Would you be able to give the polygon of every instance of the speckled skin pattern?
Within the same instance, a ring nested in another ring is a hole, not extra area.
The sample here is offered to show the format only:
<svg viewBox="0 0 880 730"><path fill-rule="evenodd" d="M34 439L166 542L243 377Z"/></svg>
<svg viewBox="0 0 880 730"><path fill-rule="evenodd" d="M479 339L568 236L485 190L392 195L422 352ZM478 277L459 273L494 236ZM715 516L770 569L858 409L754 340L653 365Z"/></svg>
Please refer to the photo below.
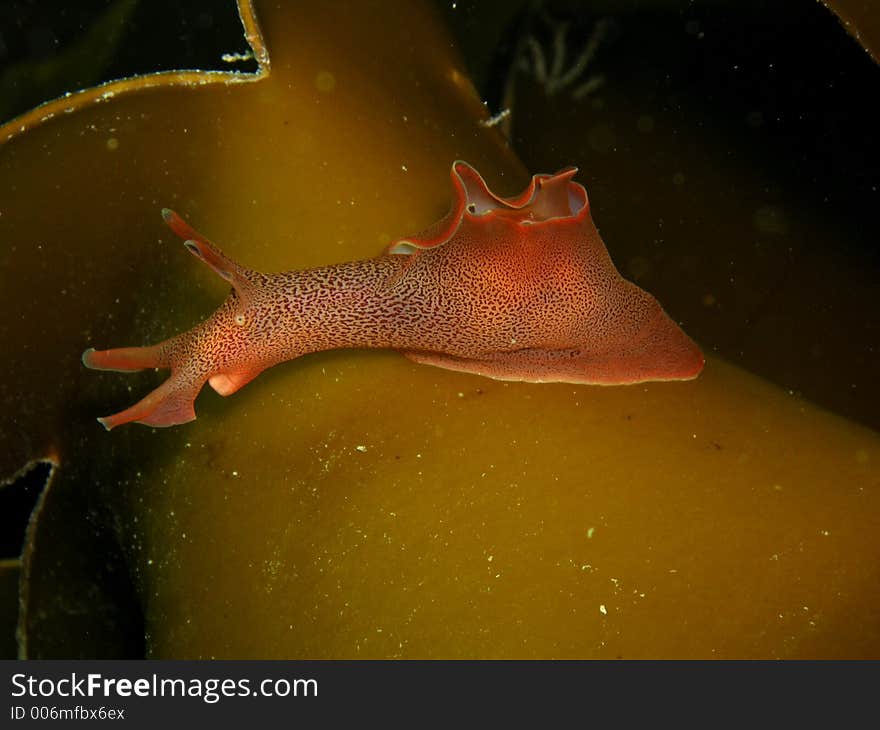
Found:
<svg viewBox="0 0 880 730"><path fill-rule="evenodd" d="M704 366L702 353L649 294L619 276L592 221L585 189L572 181L573 168L554 175L536 175L522 195L504 200L491 193L478 173L466 163L456 162L451 170L455 199L448 216L422 233L393 242L379 257L307 270L264 275L244 268L231 260L171 211L162 211L168 225L185 240L188 249L233 285L229 297L209 319L187 332L154 346L84 352L83 361L90 368L128 371L151 367L171 369L169 379L135 406L99 421L108 429L133 421L154 426L170 426L195 419L194 400L206 380L219 394L230 395L270 366L311 352L337 348L394 348L416 361L504 380L601 384L623 384L655 380L684 380L696 377Z"/></svg>

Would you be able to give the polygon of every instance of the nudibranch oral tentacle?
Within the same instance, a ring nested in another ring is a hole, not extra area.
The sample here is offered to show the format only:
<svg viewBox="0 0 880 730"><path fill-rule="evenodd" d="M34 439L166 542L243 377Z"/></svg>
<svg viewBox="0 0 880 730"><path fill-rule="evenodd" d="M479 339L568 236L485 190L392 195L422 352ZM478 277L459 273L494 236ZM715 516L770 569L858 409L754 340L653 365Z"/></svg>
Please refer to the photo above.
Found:
<svg viewBox="0 0 880 730"><path fill-rule="evenodd" d="M153 346L84 352L83 363L93 369L129 371L152 367L171 369L170 378L137 404L100 422L108 429L130 422L166 427L195 419L193 401L206 382L223 396L235 392L268 367L311 352L344 347L395 348L414 361L504 380L612 385L658 380L687 380L698 376L704 363L701 351L663 310L655 298L619 275L593 223L585 189L572 180L576 170L570 167L554 175L535 175L523 193L506 199L495 195L472 166L458 160L451 169L454 198L449 214L421 233L396 240L375 258L298 271L262 275L235 262L172 211L163 210L163 218L191 252L232 285L232 292L214 314L191 330Z"/></svg>

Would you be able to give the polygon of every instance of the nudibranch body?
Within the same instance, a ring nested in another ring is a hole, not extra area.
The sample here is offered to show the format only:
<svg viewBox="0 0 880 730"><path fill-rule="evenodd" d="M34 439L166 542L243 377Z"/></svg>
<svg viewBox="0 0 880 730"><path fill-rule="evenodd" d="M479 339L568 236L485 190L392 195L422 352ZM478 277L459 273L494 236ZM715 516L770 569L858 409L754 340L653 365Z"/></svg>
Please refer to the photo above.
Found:
<svg viewBox="0 0 880 730"><path fill-rule="evenodd" d="M684 380L696 377L705 363L700 350L666 314L654 297L619 275L592 221L585 189L573 181L574 168L551 175L536 175L522 195L507 199L494 195L474 168L459 160L451 167L455 198L448 216L421 233L395 241L377 258L269 275L246 269L229 258L170 210L162 211L166 221L190 251L231 284L232 292L211 317L187 332L153 346L84 352L83 361L89 368L128 371L150 368L170 368L171 376L144 399L124 411L99 420L108 429L133 421L154 426L171 426L195 419L194 400L206 381L222 396L234 393L268 367L311 352L337 348L393 348L418 362L505 380L611 385L657 380Z"/></svg>

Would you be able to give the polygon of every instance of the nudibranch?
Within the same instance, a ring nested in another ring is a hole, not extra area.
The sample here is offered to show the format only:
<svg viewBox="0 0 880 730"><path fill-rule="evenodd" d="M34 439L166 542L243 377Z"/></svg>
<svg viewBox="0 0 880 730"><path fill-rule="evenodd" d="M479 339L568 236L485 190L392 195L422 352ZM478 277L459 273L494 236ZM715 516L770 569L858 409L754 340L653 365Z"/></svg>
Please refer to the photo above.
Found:
<svg viewBox="0 0 880 730"><path fill-rule="evenodd" d="M535 175L523 194L507 199L493 194L475 169L459 160L452 165L453 205L445 217L421 233L394 241L376 258L306 270L267 274L245 268L228 257L171 210L163 210L163 218L191 252L232 285L231 293L214 314L191 330L152 346L86 351L81 358L88 368L131 372L146 368L171 369L170 377L135 406L99 420L108 430L131 421L157 427L181 424L195 419L194 401L205 382L222 395L233 394L267 368L311 352L337 348L393 348L417 362L502 380L611 385L696 378L705 362L698 346L671 320L654 297L619 275L591 218L586 190L572 180L576 170L568 167L554 175Z"/></svg>

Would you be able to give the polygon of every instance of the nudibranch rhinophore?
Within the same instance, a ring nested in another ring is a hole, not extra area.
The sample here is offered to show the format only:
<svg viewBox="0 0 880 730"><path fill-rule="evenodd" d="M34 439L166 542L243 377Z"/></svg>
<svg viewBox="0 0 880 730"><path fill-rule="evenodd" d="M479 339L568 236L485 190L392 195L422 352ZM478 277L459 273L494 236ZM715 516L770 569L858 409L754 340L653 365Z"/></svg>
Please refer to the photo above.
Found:
<svg viewBox="0 0 880 730"><path fill-rule="evenodd" d="M337 348L393 348L417 362L502 380L611 385L696 378L705 361L697 345L671 320L654 297L619 275L591 218L586 190L572 180L576 170L568 167L554 175L537 174L523 193L509 199L494 195L476 170L461 160L452 164L453 206L445 217L421 233L392 242L379 257L307 270L262 274L237 264L169 209L162 217L190 251L233 286L229 296L211 317L187 332L152 346L86 351L81 358L89 369L132 371L148 368L171 369L170 377L135 406L99 420L108 430L131 421L158 427L179 424L195 419L194 401L206 380L220 395L230 395L271 366L311 352Z"/></svg>

